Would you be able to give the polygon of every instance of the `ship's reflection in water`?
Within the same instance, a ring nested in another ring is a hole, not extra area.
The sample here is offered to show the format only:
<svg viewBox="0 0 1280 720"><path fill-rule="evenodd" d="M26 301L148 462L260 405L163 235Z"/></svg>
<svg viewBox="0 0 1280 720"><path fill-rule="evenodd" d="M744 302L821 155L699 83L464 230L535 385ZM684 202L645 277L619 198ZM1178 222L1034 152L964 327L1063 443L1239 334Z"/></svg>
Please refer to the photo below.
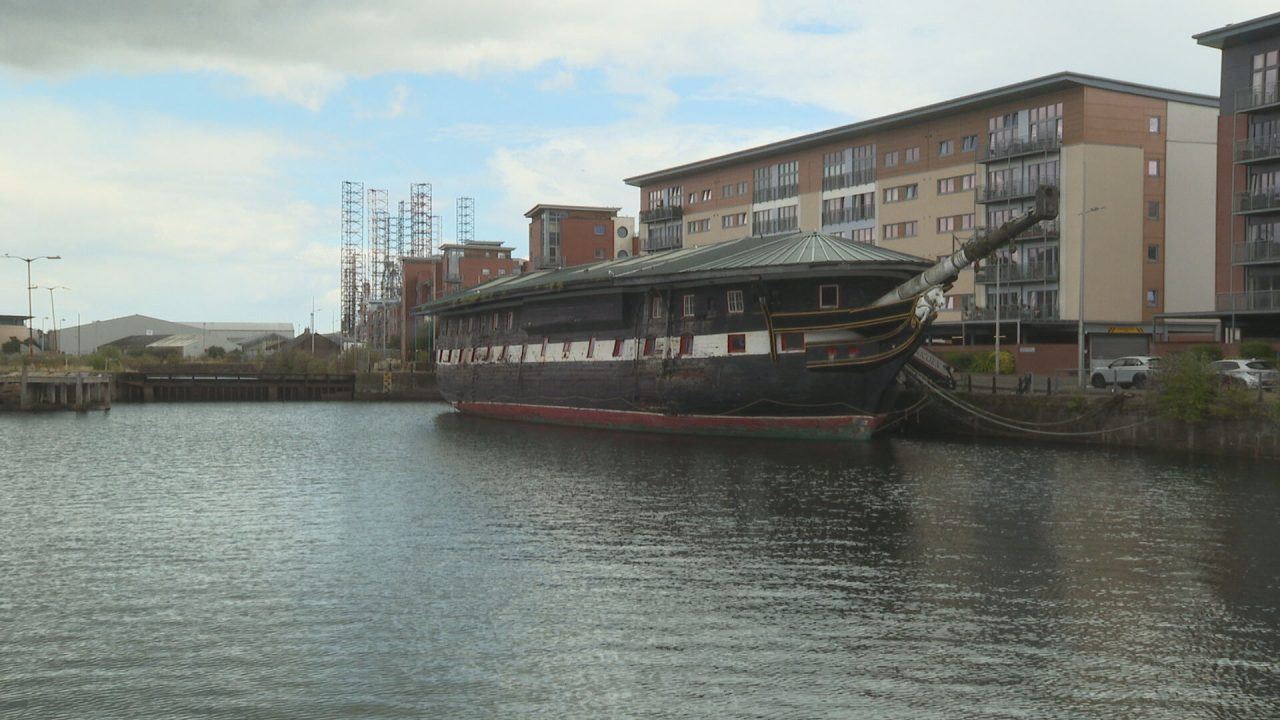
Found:
<svg viewBox="0 0 1280 720"><path fill-rule="evenodd" d="M891 441L849 446L723 441L609 433L466 419L434 405L263 405L119 407L107 417L0 418L11 447L32 447L50 436L62 437L60 452L16 464L0 491L0 716L188 716L219 712L238 717L727 717L1112 717L1273 716L1280 703L1280 485L1271 466L1038 446Z"/></svg>

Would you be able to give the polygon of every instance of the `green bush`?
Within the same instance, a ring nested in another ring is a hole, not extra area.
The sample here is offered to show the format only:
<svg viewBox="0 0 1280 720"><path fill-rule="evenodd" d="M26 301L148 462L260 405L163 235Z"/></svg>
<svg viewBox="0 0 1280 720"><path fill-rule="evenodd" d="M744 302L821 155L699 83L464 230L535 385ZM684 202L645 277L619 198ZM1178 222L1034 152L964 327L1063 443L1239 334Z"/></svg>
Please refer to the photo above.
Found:
<svg viewBox="0 0 1280 720"><path fill-rule="evenodd" d="M974 353L968 371L973 373L986 374L995 374L995 351L987 351L989 352ZM1000 375L1015 374L1014 355L1007 351L1000 351Z"/></svg>
<svg viewBox="0 0 1280 720"><path fill-rule="evenodd" d="M1166 357L1160 376L1159 391L1157 402L1161 415L1168 418L1190 422L1198 421L1209 414L1214 404L1216 391L1220 384L1219 378L1209 366L1211 360L1208 353L1200 352L1198 347Z"/></svg>
<svg viewBox="0 0 1280 720"><path fill-rule="evenodd" d="M952 351L939 354L941 358L958 372L969 372L974 358L974 353L957 351Z"/></svg>
<svg viewBox="0 0 1280 720"><path fill-rule="evenodd" d="M1188 349L1187 352L1195 355L1207 363L1223 359L1223 352L1221 346L1217 345L1196 345Z"/></svg>
<svg viewBox="0 0 1280 720"><path fill-rule="evenodd" d="M1242 343L1240 350L1241 357L1247 358L1274 359L1277 354L1268 342L1257 340L1251 340Z"/></svg>

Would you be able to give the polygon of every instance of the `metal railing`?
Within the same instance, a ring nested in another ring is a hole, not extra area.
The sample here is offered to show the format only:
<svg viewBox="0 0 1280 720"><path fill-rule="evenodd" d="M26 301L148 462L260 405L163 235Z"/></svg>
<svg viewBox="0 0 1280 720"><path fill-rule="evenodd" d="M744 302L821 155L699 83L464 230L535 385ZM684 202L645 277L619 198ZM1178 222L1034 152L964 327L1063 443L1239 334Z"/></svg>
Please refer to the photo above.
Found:
<svg viewBox="0 0 1280 720"><path fill-rule="evenodd" d="M646 252L653 252L674 249L678 249L682 247L682 238L678 237L670 238L657 238L649 237L645 239L644 248Z"/></svg>
<svg viewBox="0 0 1280 720"><path fill-rule="evenodd" d="M1272 290L1268 291L1250 291L1235 293L1218 293L1217 298L1217 311L1280 311L1280 290Z"/></svg>
<svg viewBox="0 0 1280 720"><path fill-rule="evenodd" d="M823 190L833 190L860 185L869 184L875 182L875 168L867 168L842 173L837 175L823 177Z"/></svg>
<svg viewBox="0 0 1280 720"><path fill-rule="evenodd" d="M824 211L822 215L822 222L824 226L867 220L872 220L876 217L874 205L857 207L847 207L835 210Z"/></svg>
<svg viewBox="0 0 1280 720"><path fill-rule="evenodd" d="M798 228L798 217L788 217L786 218L776 218L754 223L753 232L754 235L770 235L794 231Z"/></svg>
<svg viewBox="0 0 1280 720"><path fill-rule="evenodd" d="M1027 197L1034 197L1039 186L1043 185L1058 186L1058 178L1041 179L1033 181L1027 177L993 185L984 185L979 187L977 195L977 202L990 202L1008 200Z"/></svg>
<svg viewBox="0 0 1280 720"><path fill-rule="evenodd" d="M639 220L643 223L663 222L678 219L683 217L683 208L678 205L668 205L641 211Z"/></svg>
<svg viewBox="0 0 1280 720"><path fill-rule="evenodd" d="M1002 306L999 310L999 317L1001 321L1027 321L1056 320L1060 318L1057 307L1021 305L1017 306ZM963 314L963 319L967 321L994 321L996 317L996 307L973 307L966 310Z"/></svg>
<svg viewBox="0 0 1280 720"><path fill-rule="evenodd" d="M991 160L1014 157L1021 155L1055 151L1061 146L1061 139L1054 134L1033 139L1015 138L1001 142L987 148L985 155L985 160Z"/></svg>
<svg viewBox="0 0 1280 720"><path fill-rule="evenodd" d="M997 282L997 276L1000 283L1015 283L1056 281L1060 275L1057 263L1041 262L1014 264L991 264L985 265L976 271L975 278L977 283L992 284Z"/></svg>
<svg viewBox="0 0 1280 720"><path fill-rule="evenodd" d="M1241 112L1259 109L1273 105L1280 104L1280 83L1273 83L1258 88L1250 87L1242 88L1236 91L1235 100L1235 112Z"/></svg>
<svg viewBox="0 0 1280 720"><path fill-rule="evenodd" d="M1276 158L1280 158L1280 134L1273 134L1256 137L1252 137L1242 140L1236 140L1234 147L1234 161L1238 163L1247 163Z"/></svg>
<svg viewBox="0 0 1280 720"><path fill-rule="evenodd" d="M798 194L798 183L791 183L793 184L766 187L758 187L754 189L752 198L754 203L766 202L794 197Z"/></svg>
<svg viewBox="0 0 1280 720"><path fill-rule="evenodd" d="M1234 263L1255 263L1280 262L1280 241L1247 241L1236 243L1233 248L1232 259Z"/></svg>
<svg viewBox="0 0 1280 720"><path fill-rule="evenodd" d="M1235 196L1234 213L1249 213L1280 209L1280 188L1268 188L1263 190L1252 192L1239 193Z"/></svg>

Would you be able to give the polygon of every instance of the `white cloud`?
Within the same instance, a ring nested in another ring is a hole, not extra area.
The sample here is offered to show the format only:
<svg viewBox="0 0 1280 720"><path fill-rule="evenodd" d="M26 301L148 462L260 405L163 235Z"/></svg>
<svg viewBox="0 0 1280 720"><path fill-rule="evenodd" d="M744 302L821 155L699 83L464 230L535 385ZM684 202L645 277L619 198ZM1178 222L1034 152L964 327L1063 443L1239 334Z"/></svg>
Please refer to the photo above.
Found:
<svg viewBox="0 0 1280 720"><path fill-rule="evenodd" d="M61 254L64 259L39 268L38 284L59 283L74 288L59 300L59 315L79 311L87 319L131 312L215 319L261 317L265 308L300 302L335 285L336 250L331 243L326 257L321 240L332 237L336 211L297 200L284 185L281 169L310 157L308 147L267 133L193 126L165 118L116 115L106 110L80 111L51 101L0 101L0 171L0 235L6 239L4 251L28 255ZM0 306L26 307L22 283L0 282ZM23 269L17 262L0 266L4 278Z"/></svg>

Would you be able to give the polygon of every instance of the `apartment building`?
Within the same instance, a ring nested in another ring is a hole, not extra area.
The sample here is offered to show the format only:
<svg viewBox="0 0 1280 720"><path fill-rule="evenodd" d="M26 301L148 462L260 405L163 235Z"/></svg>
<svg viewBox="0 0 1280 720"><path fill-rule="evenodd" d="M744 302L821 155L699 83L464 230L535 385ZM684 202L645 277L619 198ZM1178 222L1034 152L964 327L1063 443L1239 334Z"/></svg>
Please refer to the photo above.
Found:
<svg viewBox="0 0 1280 720"><path fill-rule="evenodd" d="M400 257L403 289L402 301L390 306L387 311L397 314L389 327L394 328L388 335L400 335L402 358L408 359L414 335L422 318L413 314L413 309L418 305L494 280L519 274L523 263L520 259L512 257L513 248L496 241L475 241L468 243L451 243L440 246L440 253L427 257ZM399 328L408 328L412 332L399 332Z"/></svg>
<svg viewBox="0 0 1280 720"><path fill-rule="evenodd" d="M566 267L631 256L636 250L635 217L618 217L619 207L608 207L538 204L524 214L529 220L529 238L530 266L535 269Z"/></svg>
<svg viewBox="0 0 1280 720"><path fill-rule="evenodd" d="M997 226L1029 208L1037 184L1055 184L1061 188L1062 216L1023 233L1012 248L959 278L934 329L934 341L986 343L998 333L1007 341L1074 342L1081 304L1092 343L1107 356L1146 348L1157 313L1213 307L1212 191L1217 98L1072 73L1060 73L928 106L629 178L625 182L640 189L645 252L717 242L743 235L819 231L931 258L941 257L983 228Z"/></svg>
<svg viewBox="0 0 1280 720"><path fill-rule="evenodd" d="M1280 337L1280 12L1193 36L1199 44L1221 50L1221 82L1217 134L1216 279L1217 303L1213 313L1231 328L1235 337Z"/></svg>

